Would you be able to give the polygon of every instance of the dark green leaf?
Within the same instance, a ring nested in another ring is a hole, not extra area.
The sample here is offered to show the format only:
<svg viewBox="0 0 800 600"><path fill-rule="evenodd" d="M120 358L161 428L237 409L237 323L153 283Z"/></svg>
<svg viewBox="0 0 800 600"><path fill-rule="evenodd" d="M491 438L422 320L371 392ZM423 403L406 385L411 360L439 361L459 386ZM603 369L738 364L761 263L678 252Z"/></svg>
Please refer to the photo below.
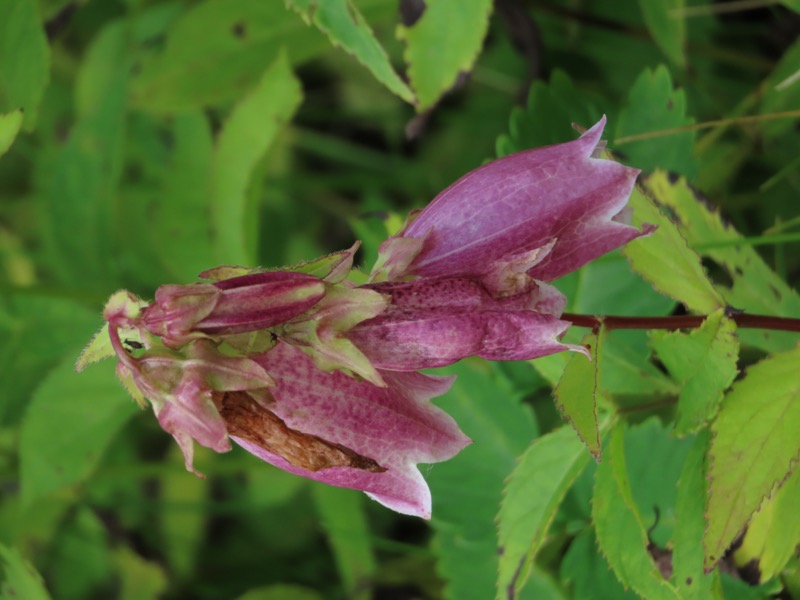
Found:
<svg viewBox="0 0 800 600"><path fill-rule="evenodd" d="M685 68L685 61L684 50L686 38L686 30L685 17L680 13L685 4L685 0L639 0L639 5L644 17L644 21L655 41L667 57L676 65L681 68Z"/></svg>

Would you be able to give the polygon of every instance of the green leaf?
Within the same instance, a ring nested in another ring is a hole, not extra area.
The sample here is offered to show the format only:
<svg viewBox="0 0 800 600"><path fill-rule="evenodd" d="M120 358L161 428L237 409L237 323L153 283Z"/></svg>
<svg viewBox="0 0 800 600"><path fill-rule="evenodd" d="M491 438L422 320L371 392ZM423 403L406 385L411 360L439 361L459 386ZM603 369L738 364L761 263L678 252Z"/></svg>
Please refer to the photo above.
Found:
<svg viewBox="0 0 800 600"><path fill-rule="evenodd" d="M116 222L117 192L123 163L124 121L127 97L127 69L121 68L114 73L93 111L78 121L70 132L68 141L59 148L53 161L47 165L48 174L41 206L42 236L54 274L63 282L80 281L83 290L102 289L104 294L119 271L119 264L114 259L114 249L119 242L119 236L131 235L127 222ZM121 60L121 56L108 56L107 60Z"/></svg>
<svg viewBox="0 0 800 600"><path fill-rule="evenodd" d="M13 143L23 123L23 111L19 109L5 114L0 114L0 157L7 152Z"/></svg>
<svg viewBox="0 0 800 600"><path fill-rule="evenodd" d="M354 600L368 600L370 596L370 583L374 577L376 569L376 562L373 553L369 529L364 508L363 494L357 491L324 485L312 485L312 492L316 510L334 556L346 596Z"/></svg>
<svg viewBox="0 0 800 600"><path fill-rule="evenodd" d="M670 60L680 68L685 68L686 61L684 51L686 40L686 26L684 17L678 14L685 5L685 0L639 0L639 5L643 15L646 26L656 43Z"/></svg>
<svg viewBox="0 0 800 600"><path fill-rule="evenodd" d="M706 496L706 457L710 436L707 429L698 435L687 457L679 481L676 508L676 522L673 533L673 571L671 580L684 600L718 600L722 598L718 569L705 575L703 565L703 549L700 541L705 531L704 504L703 500Z"/></svg>
<svg viewBox="0 0 800 600"><path fill-rule="evenodd" d="M407 102L414 103L414 94L394 70L384 49L375 37L369 25L351 0L287 0L287 5L299 13L307 23L312 23L328 37L334 46L340 47L353 56L373 74L375 78L395 94Z"/></svg>
<svg viewBox="0 0 800 600"><path fill-rule="evenodd" d="M686 334L679 332L651 332L652 343L658 357L672 375L681 385L675 428L676 435L684 435L694 432L713 418L722 399L724 392L736 377L739 345L734 321L724 316L724 310L720 309L706 318L701 326Z"/></svg>
<svg viewBox="0 0 800 600"><path fill-rule="evenodd" d="M73 362L78 354L69 355L75 348L85 344L91 334L100 325L100 316L73 301L26 294L9 294L0 299L0 399L0 423L6 425L17 422L34 389L41 381L44 374L61 361Z"/></svg>
<svg viewBox="0 0 800 600"><path fill-rule="evenodd" d="M800 380L798 374L800 347L791 351L773 355L748 368L746 376L735 384L724 400L716 420L712 426L714 434L709 453L709 491L706 517L708 524L705 539L705 566L708 571L721 559L725 551L742 531L764 499L771 496L796 466L800 455Z"/></svg>
<svg viewBox="0 0 800 600"><path fill-rule="evenodd" d="M537 439L530 445L509 477L498 516L499 566L497 598L513 599L526 582L537 553L546 539L550 525L566 493L589 461L589 455L585 447L569 427L563 427Z"/></svg>
<svg viewBox="0 0 800 600"><path fill-rule="evenodd" d="M301 84L294 75L284 54L280 56L264 74L255 89L238 103L224 124L218 139L213 161L212 202L212 214L216 232L217 264L254 264L256 241L248 224L255 221L248 209L247 192L253 171L284 124L288 122L302 99Z"/></svg>
<svg viewBox="0 0 800 600"><path fill-rule="evenodd" d="M434 531L433 548L438 558L438 571L446 582L444 598L455 600L494 598L498 564L496 532L493 522L501 499L505 477L514 468L516 459L526 448L538 432L531 411L520 403L520 394L514 390L495 364L471 359L450 367L447 372L459 375L451 391L442 399L441 406L455 418L461 428L474 442L453 459L434 466L426 477L430 486L434 502L432 524Z"/></svg>
<svg viewBox="0 0 800 600"><path fill-rule="evenodd" d="M137 411L135 404L127 398L114 375L114 364L110 362L98 364L80 374L73 372L73 358L69 358L46 377L36 391L23 423L20 438L20 472L22 501L28 504L63 487L84 481L99 462L106 447L120 429Z"/></svg>
<svg viewBox="0 0 800 600"><path fill-rule="evenodd" d="M573 592L571 597L577 599L589 598L621 600L637 600L639 596L623 586L614 575L600 551L592 529L587 527L571 543L560 566L560 579L570 586Z"/></svg>
<svg viewBox="0 0 800 600"><path fill-rule="evenodd" d="M216 263L212 234L214 227L212 216L211 166L214 154L211 127L206 116L199 112L192 111L175 117L172 126L174 143L163 181L163 189L160 200L149 213L156 233L155 242L158 248L158 254L172 276L179 281L186 281Z"/></svg>
<svg viewBox="0 0 800 600"><path fill-rule="evenodd" d="M160 479L160 500L166 507L159 511L161 539L160 545L172 575L182 579L190 577L196 564L197 556L202 547L208 523L208 515L206 509L210 496L210 483L208 479L198 477L194 474L186 471L171 471ZM172 444L169 449L169 457L173 463L182 464L183 460L182 452L176 444ZM190 509L169 507L184 507L188 505Z"/></svg>
<svg viewBox="0 0 800 600"><path fill-rule="evenodd" d="M24 123L26 130L32 130L35 125L37 109L49 79L50 53L46 38L41 24L38 3L34 0L7 0L0 3L0 82L0 114L19 109L25 110Z"/></svg>
<svg viewBox="0 0 800 600"><path fill-rule="evenodd" d="M572 354L554 391L556 404L562 414L570 423L593 457L599 461L601 456L601 445L597 414L598 395L603 393L598 378L602 368L599 359L599 348L604 337L602 328L600 334L588 333L580 343L590 351L591 359L578 352Z"/></svg>
<svg viewBox="0 0 800 600"><path fill-rule="evenodd" d="M125 546L114 549L113 556L121 581L121 588L118 596L119 600L158 600L162 598L168 587L167 575L160 564L146 560Z"/></svg>
<svg viewBox="0 0 800 600"><path fill-rule="evenodd" d="M16 549L0 544L0 560L2 560L3 582L0 588L0 600L50 600L50 596L47 591L41 576L28 561L24 560Z"/></svg>
<svg viewBox="0 0 800 600"><path fill-rule="evenodd" d="M575 139L576 133L572 126L573 123L587 128L598 121L602 115L589 102L588 96L579 91L565 72L555 68L549 82L536 81L531 85L526 108L514 107L509 120L509 134L498 138L496 148L498 157L540 146L567 142Z"/></svg>
<svg viewBox="0 0 800 600"><path fill-rule="evenodd" d="M755 567L760 575L759 580L763 582L778 576L796 552L797 548L800 544L800 520L797 516L797 510L800 505L800 469L795 468L792 474L770 499L764 502L749 523L741 545L734 554L735 561L742 566Z"/></svg>
<svg viewBox="0 0 800 600"><path fill-rule="evenodd" d="M281 49L285 49L295 64L315 55L328 46L327 41L316 30L307 27L279 2L253 2L249 0L206 0L187 10L169 31L164 52L141 64L141 71L133 81L132 98L137 107L154 112L177 112L209 106L221 106L239 97L257 83L267 67L275 61Z"/></svg>
<svg viewBox="0 0 800 600"><path fill-rule="evenodd" d="M408 75L419 102L417 109L421 111L434 105L445 92L455 84L460 73L469 73L481 49L488 27L492 6L491 0L439 0L435 2L428 2L422 15L411 27L399 29L399 35L406 43L405 59L408 66Z"/></svg>
<svg viewBox="0 0 800 600"><path fill-rule="evenodd" d="M779 0L781 4L794 11L800 13L800 0Z"/></svg>
<svg viewBox="0 0 800 600"><path fill-rule="evenodd" d="M658 198L659 203L673 214L679 230L689 244L724 270L733 282L732 287L715 286L724 296L728 305L748 312L788 317L800 314L800 296L770 269L753 247L742 243L742 237L731 225L723 223L719 213L709 210L710 202L681 178L672 183L665 172L657 172L644 181L645 188ZM743 343L753 345L768 351L785 350L794 346L797 340L796 333L743 329L738 334Z"/></svg>
<svg viewBox="0 0 800 600"><path fill-rule="evenodd" d="M725 306L725 301L716 290L705 272L698 254L689 247L677 227L654 203L661 204L663 195L669 192L662 187L667 180L663 178L661 171L647 179L647 186L652 195L652 201L636 187L628 203L633 212L631 220L633 225L640 227L644 224L656 225L657 229L648 237L636 239L625 246L621 252L630 260L631 268L652 284L655 289L681 302L691 311L706 314Z"/></svg>
<svg viewBox="0 0 800 600"><path fill-rule="evenodd" d="M599 545L620 582L648 600L658 600L662 598L675 599L679 597L674 587L664 580L648 550L649 543L647 533L633 498L628 477L624 444L624 425L619 425L612 432L603 460L597 468L592 513Z"/></svg>
<svg viewBox="0 0 800 600"><path fill-rule="evenodd" d="M697 170L692 154L695 132L678 132L642 140L626 142L623 138L691 125L694 120L686 116L686 97L682 90L674 89L669 72L663 65L653 70L645 69L635 81L629 93L627 105L619 114L614 147L626 157L626 163L646 171L652 171L658 168L670 170L692 178Z"/></svg>

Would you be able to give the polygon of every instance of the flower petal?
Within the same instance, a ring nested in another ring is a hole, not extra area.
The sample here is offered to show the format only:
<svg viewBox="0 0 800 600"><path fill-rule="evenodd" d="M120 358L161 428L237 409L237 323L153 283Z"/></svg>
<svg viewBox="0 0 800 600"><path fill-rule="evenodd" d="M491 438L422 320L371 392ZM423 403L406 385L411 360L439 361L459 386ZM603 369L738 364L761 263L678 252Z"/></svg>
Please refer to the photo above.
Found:
<svg viewBox="0 0 800 600"><path fill-rule="evenodd" d="M274 349L255 359L275 378L277 385L270 390L274 398L273 412L291 429L343 447L376 463L385 471L336 466L315 471L294 466L285 459L243 438L232 437L238 444L264 460L289 472L337 486L363 490L388 507L403 513L429 518L431 509L430 491L415 465L446 460L458 452L470 441L460 431L451 417L429 402L431 397L447 390L453 378L434 377L416 373L381 373L388 387L380 387L348 377L338 372L328 373L319 370L301 350L280 342Z"/></svg>
<svg viewBox="0 0 800 600"><path fill-rule="evenodd" d="M536 280L549 281L576 269L591 260L643 234L638 230L614 219L623 211L639 171L611 161L592 157L598 145L605 122L605 117L576 141L526 151L499 159L470 172L438 195L399 236L406 238L427 238L423 249L414 259L405 274L425 277L454 275L481 276L487 273L488 266L509 256L529 252L553 244L548 254L527 273Z"/></svg>

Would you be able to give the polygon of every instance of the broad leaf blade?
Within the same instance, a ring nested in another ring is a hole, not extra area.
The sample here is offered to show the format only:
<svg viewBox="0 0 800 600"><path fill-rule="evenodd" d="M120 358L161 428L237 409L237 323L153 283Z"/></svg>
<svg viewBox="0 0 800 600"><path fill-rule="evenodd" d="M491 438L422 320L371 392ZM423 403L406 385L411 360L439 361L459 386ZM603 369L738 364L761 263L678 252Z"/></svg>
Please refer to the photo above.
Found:
<svg viewBox="0 0 800 600"><path fill-rule="evenodd" d="M792 474L770 499L763 503L749 524L741 544L734 556L737 563L749 567L755 567L760 575L759 580L764 582L778 576L792 557L796 555L797 548L800 544L800 520L797 515L800 504L800 469L795 468Z"/></svg>
<svg viewBox="0 0 800 600"><path fill-rule="evenodd" d="M629 204L633 210L632 223L639 227L646 223L656 225L657 229L650 236L632 241L621 251L630 260L632 268L652 284L655 289L681 302L691 311L702 313L709 313L726 305L725 301L715 289L705 272L697 253L690 248L674 223L646 196L637 187L632 194ZM661 187L652 186L653 200L662 204Z"/></svg>
<svg viewBox="0 0 800 600"><path fill-rule="evenodd" d="M581 440L595 459L600 460L601 448L597 414L597 400L601 389L598 383L598 378L601 367L599 360L600 353L599 348L604 335L591 333L583 338L582 344L589 349L591 359L579 353L574 353L570 356L560 380L554 391L556 404L564 417L569 421Z"/></svg>
<svg viewBox="0 0 800 600"><path fill-rule="evenodd" d="M0 157L7 152L13 143L22 125L24 113L20 108L4 114L0 114Z"/></svg>
<svg viewBox="0 0 800 600"><path fill-rule="evenodd" d="M50 51L40 20L38 3L34 0L15 0L0 3L0 83L0 114L20 109L24 111L24 128L31 131L34 127L37 109L49 79Z"/></svg>
<svg viewBox="0 0 800 600"><path fill-rule="evenodd" d="M212 210L216 232L217 262L223 264L255 264L256 235L247 224L255 221L248 212L247 192L253 170L262 158L282 126L290 119L302 98L301 86L291 69L286 56L282 55L268 69L252 93L245 97L238 103L225 123L219 136L213 161Z"/></svg>
<svg viewBox="0 0 800 600"><path fill-rule="evenodd" d="M704 505L703 499L706 495L706 457L710 436L705 430L696 439L686 459L678 485L678 493L676 507L676 522L673 532L673 571L671 579L683 599L690 600L722 599L718 570L705 575L703 565L703 547L698 542L702 537L705 530Z"/></svg>
<svg viewBox="0 0 800 600"><path fill-rule="evenodd" d="M780 316L795 316L800 313L800 297L785 281L775 274L754 249L743 242L742 237L732 226L723 222L719 214L708 209L711 203L682 179L673 182L665 172L659 171L644 181L645 188L657 198L660 204L673 213L680 232L690 245L699 251L702 256L710 258L726 271L733 283L729 290L718 285L729 305L747 312ZM785 350L794 346L797 340L796 333L756 330L741 330L738 335L744 343L751 344L768 351Z"/></svg>
<svg viewBox="0 0 800 600"><path fill-rule="evenodd" d="M535 440L524 453L508 480L498 518L499 553L500 558L497 593L498 598L512 599L523 586L536 555L546 538L549 527L566 493L589 461L589 452L568 426L561 428Z"/></svg>
<svg viewBox="0 0 800 600"><path fill-rule="evenodd" d="M686 38L686 26L684 17L678 14L685 4L685 0L639 0L640 8L643 14L645 23L656 43L670 60L680 68L684 68L686 61L684 53Z"/></svg>
<svg viewBox="0 0 800 600"><path fill-rule="evenodd" d="M498 564L496 530L493 522L501 499L505 479L514 467L517 458L538 432L531 411L520 403L520 394L514 390L496 366L487 362L468 359L447 370L459 376L451 391L442 399L441 406L455 418L461 428L474 442L453 459L435 466L427 477L434 501L432 524L434 530L433 547L438 559L438 570L446 582L444 597L450 600L462 600L470 598L490 598L494 597Z"/></svg>
<svg viewBox="0 0 800 600"><path fill-rule="evenodd" d="M652 171L658 168L678 172L691 178L697 169L692 154L695 133L691 132L677 132L666 135L622 143L624 137L641 135L684 126L694 122L686 113L686 96L682 90L674 89L669 71L662 65L653 70L645 69L636 80L629 93L628 104L619 114L614 149L623 153L630 164L647 171Z"/></svg>
<svg viewBox="0 0 800 600"><path fill-rule="evenodd" d="M16 549L0 544L0 558L2 562L3 582L0 588L0 600L51 600L41 576L28 561L24 560Z"/></svg>
<svg viewBox="0 0 800 600"><path fill-rule="evenodd" d="M742 531L763 500L773 494L796 466L800 455L800 379L798 371L800 347L791 351L773 355L748 368L746 376L735 384L723 401L720 411L712 427L714 434L709 453L709 491L707 509L708 526L704 540L706 570L710 570Z"/></svg>
<svg viewBox="0 0 800 600"><path fill-rule="evenodd" d="M36 391L25 418L20 435L20 472L22 501L27 504L62 487L78 483L85 479L99 462L106 447L119 430L137 411L135 404L126 397L114 375L113 362L100 363L79 374L73 371L73 359L70 357L47 377Z"/></svg>
<svg viewBox="0 0 800 600"><path fill-rule="evenodd" d="M624 447L624 426L620 425L613 430L603 460L597 469L592 510L599 545L620 582L648 600L658 600L662 599L677 600L679 597L674 587L665 581L648 551L648 540L647 533L633 498L628 477Z"/></svg>
<svg viewBox="0 0 800 600"><path fill-rule="evenodd" d="M489 0L439 0L427 3L424 12L417 22L407 29L401 29L401 35L407 43L405 58L408 65L408 74L419 101L418 110L430 108L456 81L460 73L469 73L481 49L488 25L493 3Z"/></svg>
<svg viewBox="0 0 800 600"><path fill-rule="evenodd" d="M679 332L652 332L652 343L659 359L682 386L678 401L675 434L680 435L691 433L703 426L715 415L724 393L736 376L739 345L736 335L736 324L725 316L721 309L708 316L700 327L686 334Z"/></svg>
<svg viewBox="0 0 800 600"><path fill-rule="evenodd" d="M407 102L414 103L414 94L394 70L384 49L375 37L369 25L351 0L288 0L287 4L302 15L307 22L311 22L328 37L333 45L339 47L356 58L364 66L384 85L392 92Z"/></svg>

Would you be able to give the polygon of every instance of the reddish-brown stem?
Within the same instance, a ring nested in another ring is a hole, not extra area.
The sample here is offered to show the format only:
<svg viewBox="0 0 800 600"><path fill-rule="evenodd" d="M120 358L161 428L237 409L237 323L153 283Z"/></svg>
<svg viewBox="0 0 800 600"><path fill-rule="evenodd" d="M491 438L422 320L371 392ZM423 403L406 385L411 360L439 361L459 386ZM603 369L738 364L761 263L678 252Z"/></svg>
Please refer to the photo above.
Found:
<svg viewBox="0 0 800 600"><path fill-rule="evenodd" d="M593 328L598 327L602 323L607 330L618 329L668 329L673 330L699 327L704 320L704 316L683 315L677 316L650 317L606 316L584 315L565 313L560 317L564 320L569 321L575 326ZM749 314L745 313L732 312L728 316L741 328L752 328L785 331L800 332L800 319Z"/></svg>

